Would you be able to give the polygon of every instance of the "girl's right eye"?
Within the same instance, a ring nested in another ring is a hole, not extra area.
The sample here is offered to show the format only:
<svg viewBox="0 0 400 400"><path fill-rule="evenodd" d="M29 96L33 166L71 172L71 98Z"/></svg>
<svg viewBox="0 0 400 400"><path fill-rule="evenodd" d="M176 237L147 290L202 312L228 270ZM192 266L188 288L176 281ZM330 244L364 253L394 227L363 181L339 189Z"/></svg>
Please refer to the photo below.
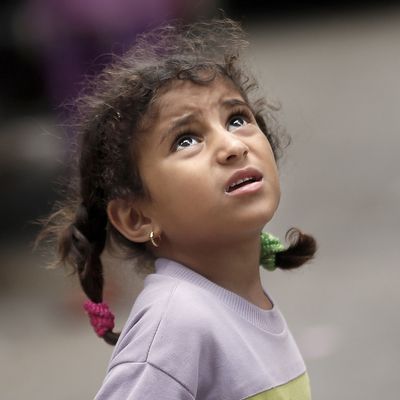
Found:
<svg viewBox="0 0 400 400"><path fill-rule="evenodd" d="M178 137L174 143L173 148L176 152L183 149L194 145L200 143L200 139L197 136L188 134L181 135L183 136Z"/></svg>

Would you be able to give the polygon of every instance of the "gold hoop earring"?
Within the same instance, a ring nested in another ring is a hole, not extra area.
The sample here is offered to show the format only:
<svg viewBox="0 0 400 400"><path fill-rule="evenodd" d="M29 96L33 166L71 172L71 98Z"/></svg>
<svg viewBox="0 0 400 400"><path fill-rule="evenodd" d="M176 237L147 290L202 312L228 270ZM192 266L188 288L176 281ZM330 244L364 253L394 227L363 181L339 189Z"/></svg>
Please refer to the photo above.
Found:
<svg viewBox="0 0 400 400"><path fill-rule="evenodd" d="M149 237L151 242L154 247L158 248L159 246L160 245L156 242L156 238L154 237L154 233L155 232L151 231ZM158 238L159 240L159 237Z"/></svg>

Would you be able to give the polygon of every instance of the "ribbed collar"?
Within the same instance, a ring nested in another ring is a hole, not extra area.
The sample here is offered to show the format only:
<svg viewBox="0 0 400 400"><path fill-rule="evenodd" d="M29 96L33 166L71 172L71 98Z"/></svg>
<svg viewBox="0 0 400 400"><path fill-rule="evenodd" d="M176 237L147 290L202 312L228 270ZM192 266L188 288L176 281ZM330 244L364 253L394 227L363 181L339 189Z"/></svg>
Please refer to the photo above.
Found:
<svg viewBox="0 0 400 400"><path fill-rule="evenodd" d="M255 326L270 333L277 334L282 334L286 329L286 324L279 310L272 300L273 306L272 310L265 310L253 304L235 293L228 290L218 285L187 267L174 261L164 258L158 258L155 263L156 274L167 276L190 283L207 291L212 294L242 317Z"/></svg>

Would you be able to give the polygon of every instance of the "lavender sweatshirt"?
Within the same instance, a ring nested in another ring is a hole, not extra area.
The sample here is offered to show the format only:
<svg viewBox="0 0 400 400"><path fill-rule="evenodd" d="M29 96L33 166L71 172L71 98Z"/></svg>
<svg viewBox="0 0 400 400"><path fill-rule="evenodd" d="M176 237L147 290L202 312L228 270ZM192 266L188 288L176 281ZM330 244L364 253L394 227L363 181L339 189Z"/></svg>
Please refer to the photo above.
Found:
<svg viewBox="0 0 400 400"><path fill-rule="evenodd" d="M264 400L310 400L308 380L303 360L282 316L276 305L270 310L263 310L235 294L217 285L182 265L168 259L157 259L156 264L156 273L146 277L144 288L137 299L113 353L104 382L97 395L95 400L157 400L239 400L243 399Z"/></svg>

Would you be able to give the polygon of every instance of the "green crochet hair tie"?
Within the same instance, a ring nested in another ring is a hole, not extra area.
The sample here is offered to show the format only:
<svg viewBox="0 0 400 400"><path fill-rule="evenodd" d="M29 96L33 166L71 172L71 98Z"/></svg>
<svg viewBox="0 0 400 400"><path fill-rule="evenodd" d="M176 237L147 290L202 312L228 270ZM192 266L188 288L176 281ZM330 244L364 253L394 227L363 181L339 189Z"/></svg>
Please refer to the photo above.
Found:
<svg viewBox="0 0 400 400"><path fill-rule="evenodd" d="M279 252L282 252L285 248L282 242L276 237L271 234L266 232L261 232L261 246L260 263L262 267L270 271L274 271L276 268L276 259L275 255Z"/></svg>

